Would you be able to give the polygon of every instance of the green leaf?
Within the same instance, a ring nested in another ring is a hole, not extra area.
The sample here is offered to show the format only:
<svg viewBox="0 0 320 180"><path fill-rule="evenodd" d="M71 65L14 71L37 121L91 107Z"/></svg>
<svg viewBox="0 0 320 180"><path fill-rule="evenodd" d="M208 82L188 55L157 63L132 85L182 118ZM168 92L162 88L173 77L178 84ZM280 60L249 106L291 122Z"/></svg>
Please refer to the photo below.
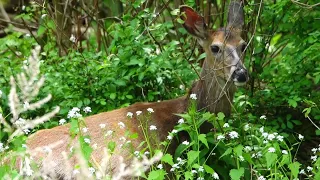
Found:
<svg viewBox="0 0 320 180"><path fill-rule="evenodd" d="M199 140L204 144L205 144L206 147L209 148L208 143L206 137L206 135L204 134L200 134L198 137Z"/></svg>
<svg viewBox="0 0 320 180"><path fill-rule="evenodd" d="M224 113L220 112L216 115L218 116L218 120L223 120L225 117Z"/></svg>
<svg viewBox="0 0 320 180"><path fill-rule="evenodd" d="M46 30L47 28L41 25L38 27L37 35L40 36L42 36Z"/></svg>
<svg viewBox="0 0 320 180"><path fill-rule="evenodd" d="M287 126L289 129L293 129L294 126L293 126L292 122L288 121L287 122Z"/></svg>
<svg viewBox="0 0 320 180"><path fill-rule="evenodd" d="M110 97L110 99L114 100L116 97L116 93L111 93L109 97Z"/></svg>
<svg viewBox="0 0 320 180"><path fill-rule="evenodd" d="M108 149L112 152L110 153L114 152L115 146L116 148L116 143L114 141L110 141L109 143L108 141Z"/></svg>
<svg viewBox="0 0 320 180"><path fill-rule="evenodd" d="M316 135L319 136L320 134L320 130L316 130Z"/></svg>
<svg viewBox="0 0 320 180"><path fill-rule="evenodd" d="M165 171L161 169L162 170L151 171L148 176L148 180L163 180L165 176L166 172Z"/></svg>
<svg viewBox="0 0 320 180"><path fill-rule="evenodd" d="M242 156L242 154L243 146L241 145L239 145L233 149L237 156Z"/></svg>
<svg viewBox="0 0 320 180"><path fill-rule="evenodd" d="M194 151L192 150L187 153L188 161L189 162L187 162L189 166L193 164L193 163L199 156L200 152L198 151Z"/></svg>
<svg viewBox="0 0 320 180"><path fill-rule="evenodd" d="M297 108L297 101L296 101L293 99L289 99L288 102L289 105L295 108L296 106Z"/></svg>
<svg viewBox="0 0 320 180"><path fill-rule="evenodd" d="M172 166L174 164L172 155L170 154L165 154L161 159L161 161L166 163Z"/></svg>
<svg viewBox="0 0 320 180"><path fill-rule="evenodd" d="M297 178L298 177L299 169L301 165L299 162L295 162L293 163L288 166L291 171L291 175L295 178Z"/></svg>
<svg viewBox="0 0 320 180"><path fill-rule="evenodd" d="M205 164L204 166L203 164L203 166L205 170L208 174L213 174L214 172L214 170L209 166Z"/></svg>
<svg viewBox="0 0 320 180"><path fill-rule="evenodd" d="M192 177L192 173L190 171L186 171L184 174L185 180L190 180L188 179L192 180L193 178Z"/></svg>
<svg viewBox="0 0 320 180"><path fill-rule="evenodd" d="M227 155L231 154L232 150L232 148L228 148L220 157L221 158Z"/></svg>
<svg viewBox="0 0 320 180"><path fill-rule="evenodd" d="M239 169L232 169L229 174L232 180L240 180L240 176L241 178L244 174L244 168L242 167Z"/></svg>
<svg viewBox="0 0 320 180"><path fill-rule="evenodd" d="M276 162L277 158L277 154L269 152L267 152L266 155L267 167L269 168Z"/></svg>

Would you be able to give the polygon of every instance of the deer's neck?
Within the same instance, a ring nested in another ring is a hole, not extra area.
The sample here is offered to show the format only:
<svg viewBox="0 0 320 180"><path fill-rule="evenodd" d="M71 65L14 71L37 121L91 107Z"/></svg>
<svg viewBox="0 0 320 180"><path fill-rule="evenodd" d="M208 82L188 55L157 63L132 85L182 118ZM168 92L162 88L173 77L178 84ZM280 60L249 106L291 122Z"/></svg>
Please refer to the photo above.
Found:
<svg viewBox="0 0 320 180"><path fill-rule="evenodd" d="M236 88L233 84L233 82L226 82L225 78L217 75L215 71L208 68L206 62L204 62L201 74L202 79L196 82L193 86L191 93L197 94L197 106L198 110L205 110L214 113L223 112L226 116L230 115L231 111L231 105L233 100L233 96Z"/></svg>

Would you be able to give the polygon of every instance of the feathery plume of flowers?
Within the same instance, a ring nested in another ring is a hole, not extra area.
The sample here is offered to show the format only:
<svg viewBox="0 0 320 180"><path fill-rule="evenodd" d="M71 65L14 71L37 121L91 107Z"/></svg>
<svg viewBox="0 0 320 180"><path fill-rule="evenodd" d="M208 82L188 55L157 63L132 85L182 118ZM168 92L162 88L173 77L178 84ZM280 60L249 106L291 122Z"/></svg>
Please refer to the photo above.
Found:
<svg viewBox="0 0 320 180"><path fill-rule="evenodd" d="M39 56L40 50L40 46L36 46L31 52L31 54L27 61L23 66L23 71L14 78L12 75L10 78L11 89L8 97L10 110L12 114L12 118L10 120L13 125L10 125L2 118L0 122L5 126L7 131L12 133L8 140L10 140L14 137L22 134L29 129L33 128L39 124L43 123L53 117L58 113L60 109L59 107L55 107L54 110L42 116L37 118L24 121L22 124L18 122L22 113L42 107L46 103L53 97L49 94L44 98L37 101L35 100L38 95L40 90L44 83L45 78L40 73L40 61Z"/></svg>

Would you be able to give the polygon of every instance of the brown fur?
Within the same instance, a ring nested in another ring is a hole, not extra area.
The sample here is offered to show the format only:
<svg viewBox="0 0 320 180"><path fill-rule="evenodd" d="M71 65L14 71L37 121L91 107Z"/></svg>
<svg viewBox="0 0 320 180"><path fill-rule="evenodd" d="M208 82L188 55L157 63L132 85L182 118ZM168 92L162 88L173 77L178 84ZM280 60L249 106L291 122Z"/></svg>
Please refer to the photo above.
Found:
<svg viewBox="0 0 320 180"><path fill-rule="evenodd" d="M136 111L142 111L145 115L147 112L147 108L153 108L154 112L149 125L156 125L157 129L156 132L158 141L162 141L166 139L168 133L172 131L179 118L176 114L184 113L188 106L189 100L189 96L192 92L197 95L197 106L198 110L206 110L212 113L223 112L228 116L231 112L232 99L236 89L232 81L230 81L230 64L234 59L228 56L217 57L211 52L210 47L213 44L219 42L232 49L239 51L237 48L241 43L242 39L237 31L227 30L231 33L229 37L224 30L213 31L207 30L202 17L198 15L189 7L183 6L180 11L186 13L184 17L185 21L184 27L193 35L197 37L201 46L205 49L207 56L202 68L201 79L194 84L189 95L175 99L161 102L149 103L137 103L129 107L120 109L91 116L85 118L85 123L89 130L88 132L91 138L91 144L98 144L97 148L92 154L92 158L99 162L103 157L102 148L106 146L106 141L104 136L104 132L98 125L103 123L106 124L106 130L115 130L115 135L107 141L115 141L117 145L116 153L111 157L111 169L114 173L119 164L119 156L125 157L128 164L132 156L129 151L120 149L118 145L121 144L120 137L124 136L126 130L138 133L139 137L132 142L134 149L137 149L140 143L144 141L144 137L139 122L136 118L136 114L132 120L126 117L127 113L131 112L135 114ZM64 143L57 146L52 149L53 157L57 165L52 168L59 173L63 172L65 168L61 151L69 152L70 146L76 146L77 138L71 139L69 132L70 124L40 131L29 137L27 143L28 151L32 153L36 148L46 146L60 140ZM44 153L37 153L32 155L40 165L46 156ZM68 161L73 166L77 163L77 159L73 157ZM126 124L126 129L120 129L118 123L122 122ZM174 144L168 152L174 152ZM231 27L231 22L227 27Z"/></svg>

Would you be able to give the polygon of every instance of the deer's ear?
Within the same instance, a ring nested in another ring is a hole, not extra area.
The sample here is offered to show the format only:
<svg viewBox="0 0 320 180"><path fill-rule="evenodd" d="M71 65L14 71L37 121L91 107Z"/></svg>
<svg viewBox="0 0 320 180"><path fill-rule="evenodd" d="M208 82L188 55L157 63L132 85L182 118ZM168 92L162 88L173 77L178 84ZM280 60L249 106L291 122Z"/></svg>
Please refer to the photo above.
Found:
<svg viewBox="0 0 320 180"><path fill-rule="evenodd" d="M192 35L203 40L203 39L207 39L208 34L207 31L207 25L206 25L203 17L201 16L191 8L187 6L180 6L181 19L184 21L183 25L186 30Z"/></svg>
<svg viewBox="0 0 320 180"><path fill-rule="evenodd" d="M242 30L242 26L244 25L244 15L242 3L240 2L232 1L229 6L228 17L228 28L240 30Z"/></svg>

